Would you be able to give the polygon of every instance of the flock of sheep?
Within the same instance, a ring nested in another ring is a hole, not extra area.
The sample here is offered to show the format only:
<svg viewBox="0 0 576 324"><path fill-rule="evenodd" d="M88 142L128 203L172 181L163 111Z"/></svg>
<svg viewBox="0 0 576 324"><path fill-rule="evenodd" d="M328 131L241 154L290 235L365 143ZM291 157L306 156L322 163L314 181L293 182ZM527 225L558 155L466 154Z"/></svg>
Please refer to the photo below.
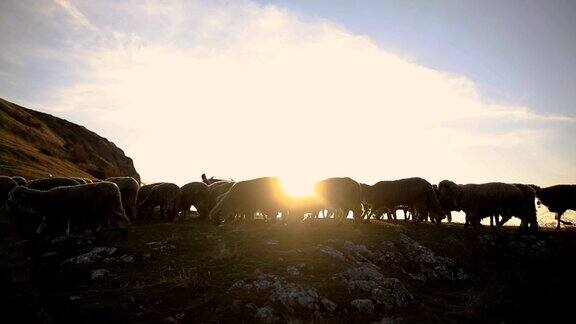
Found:
<svg viewBox="0 0 576 324"><path fill-rule="evenodd" d="M450 222L451 211L463 211L466 215L465 226L480 226L481 219L490 217L491 225L502 226L513 216L521 220L520 230L538 230L536 203L546 205L550 211L556 213L557 225L570 223L561 219L562 214L569 209L576 210L576 185L559 185L543 188L532 185L497 183L473 184L458 184L445 179L436 186L421 178L410 178L391 181L380 181L373 185L359 183L350 178L330 178L317 182L314 186L314 194L305 196L293 196L285 191L280 180L274 177L267 177L235 182L231 180L208 178L203 174L201 182L192 182L180 187L173 183L161 182L142 186L132 177L115 177L102 180L75 178L48 178L28 181L21 177L0 176L0 204L24 235L69 235L71 231L90 230L97 232L101 227L118 226L122 235L126 237L129 224L136 221L147 221L157 218L174 221L180 213L187 214L194 205L200 218L209 220L216 224L227 223L244 219L252 220L257 216L271 222L278 221L278 214L283 223L299 222L306 218L315 218L321 215L343 221L351 211L356 224L373 217L380 218L384 216L396 219L396 210L404 210L405 218L417 222L428 220L439 225L445 217Z"/></svg>

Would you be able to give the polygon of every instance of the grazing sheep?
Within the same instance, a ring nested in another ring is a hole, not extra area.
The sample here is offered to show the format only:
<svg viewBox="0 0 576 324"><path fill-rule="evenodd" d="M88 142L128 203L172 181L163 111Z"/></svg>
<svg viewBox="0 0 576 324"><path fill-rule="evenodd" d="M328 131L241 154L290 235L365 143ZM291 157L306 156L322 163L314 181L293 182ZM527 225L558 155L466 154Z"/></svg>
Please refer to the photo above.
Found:
<svg viewBox="0 0 576 324"><path fill-rule="evenodd" d="M206 206L206 212L203 216L207 216L217 203L218 201L218 197L220 197L228 191L234 184L234 182L228 181L222 181L214 182L208 186L208 194Z"/></svg>
<svg viewBox="0 0 576 324"><path fill-rule="evenodd" d="M524 196L521 190L516 186L511 184L501 183L470 184L460 185L448 180L442 180L439 185L439 193L442 198L453 202L454 206L466 214L466 225L480 225L480 220L484 217L488 217L492 215L500 215L506 220L513 216L517 217L528 222L530 221L530 213L524 202ZM499 227L503 225L503 221L498 221L497 226Z"/></svg>
<svg viewBox="0 0 576 324"><path fill-rule="evenodd" d="M572 224L570 222L562 221L561 216L568 210L576 210L576 185L556 185L551 187L541 188L536 187L536 196L538 199L538 205L542 204L548 207L549 211L556 213L557 225L556 229L560 229L560 223Z"/></svg>
<svg viewBox="0 0 576 324"><path fill-rule="evenodd" d="M122 204L127 216L132 220L136 220L136 201L139 189L139 184L134 178L130 177L110 177L106 179L106 181L115 183L118 186L121 193Z"/></svg>
<svg viewBox="0 0 576 324"><path fill-rule="evenodd" d="M521 221L521 227L524 229L538 230L537 213L535 202L536 198L536 192L532 185L520 184L513 184L521 191L524 198L524 203L528 210L529 215L527 219Z"/></svg>
<svg viewBox="0 0 576 324"><path fill-rule="evenodd" d="M378 209L385 207L393 211L398 206L408 206L419 215L413 219L419 222L430 215L433 222L440 223L445 216L444 210L443 210L431 184L427 181L421 178L409 178L391 181L381 181L371 186L367 186L363 187L363 201Z"/></svg>
<svg viewBox="0 0 576 324"><path fill-rule="evenodd" d="M28 182L27 187L31 189L40 190L49 190L57 187L66 186L72 186L79 185L79 182L71 178L57 177L52 178L47 178L32 180Z"/></svg>
<svg viewBox="0 0 576 324"><path fill-rule="evenodd" d="M145 185L140 187L138 191L137 198L137 205L138 205L144 201L148 196L151 191L155 186L165 182L157 182L159 183L154 183Z"/></svg>
<svg viewBox="0 0 576 324"><path fill-rule="evenodd" d="M457 211L452 201L448 199L444 199L439 195L438 186L434 184L433 186L432 184L433 190L434 192L439 201L441 207L445 214L446 214L448 223L452 223L452 217L451 212L453 211Z"/></svg>
<svg viewBox="0 0 576 324"><path fill-rule="evenodd" d="M14 177L10 177L20 186L27 186L27 181L24 177L18 176L12 176Z"/></svg>
<svg viewBox="0 0 576 324"><path fill-rule="evenodd" d="M202 218L206 217L207 211L206 212L208 196L209 192L208 185L203 182L192 182L185 185L180 188L181 194L180 204L178 210L179 212L183 212L185 217L189 211L191 206L194 205L200 217Z"/></svg>
<svg viewBox="0 0 576 324"><path fill-rule="evenodd" d="M13 178L5 176L0 176L0 208L3 208L4 204L6 201L8 197L9 192L13 190L14 188L18 186L18 184Z"/></svg>
<svg viewBox="0 0 576 324"><path fill-rule="evenodd" d="M201 177L203 182L208 185L212 184L216 182L225 181L232 181L233 183L233 180L227 180L215 178L214 177L208 178L207 179L206 174L202 174Z"/></svg>
<svg viewBox="0 0 576 324"><path fill-rule="evenodd" d="M86 180L82 179L84 178L74 177L69 178L72 179L76 181L80 184L87 184Z"/></svg>
<svg viewBox="0 0 576 324"><path fill-rule="evenodd" d="M173 221L176 219L178 209L180 202L180 188L176 184L170 183L161 183L152 187L152 188L147 196L142 202L138 204L138 217L142 216L143 219L149 218L152 214L155 207L160 207L161 214L161 218Z"/></svg>
<svg viewBox="0 0 576 324"><path fill-rule="evenodd" d="M345 178L330 178L317 182L314 187L315 194L318 195L328 209L335 211L335 218L345 219L349 211L352 211L355 223L360 223L363 214L362 209L362 190L360 184L351 178L343 177Z"/></svg>
<svg viewBox="0 0 576 324"><path fill-rule="evenodd" d="M209 219L216 224L232 218L237 214L246 215L254 215L254 213L259 212L268 217L275 219L278 212L284 212L288 209L287 206L288 201L282 189L280 179L272 177L263 177L234 183L231 187L218 201L209 214Z"/></svg>
<svg viewBox="0 0 576 324"><path fill-rule="evenodd" d="M97 232L101 227L117 222L124 238L127 234L127 228L130 222L122 207L120 192L116 184L108 182L103 182L96 184L88 184L64 187L59 187L44 191L18 186L10 192L7 204L10 212L16 216L18 225L27 235L40 234L57 234L65 232L68 237L70 230L83 229L90 229Z"/></svg>

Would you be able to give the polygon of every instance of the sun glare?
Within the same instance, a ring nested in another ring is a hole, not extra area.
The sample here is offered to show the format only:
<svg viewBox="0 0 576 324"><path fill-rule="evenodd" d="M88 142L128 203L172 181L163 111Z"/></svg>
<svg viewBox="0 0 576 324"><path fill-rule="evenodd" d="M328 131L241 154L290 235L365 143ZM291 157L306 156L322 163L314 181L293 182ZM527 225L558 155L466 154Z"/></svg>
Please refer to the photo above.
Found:
<svg viewBox="0 0 576 324"><path fill-rule="evenodd" d="M288 178L281 179L282 186L286 193L294 197L298 197L311 196L314 194L313 185L312 181L307 181L300 179Z"/></svg>

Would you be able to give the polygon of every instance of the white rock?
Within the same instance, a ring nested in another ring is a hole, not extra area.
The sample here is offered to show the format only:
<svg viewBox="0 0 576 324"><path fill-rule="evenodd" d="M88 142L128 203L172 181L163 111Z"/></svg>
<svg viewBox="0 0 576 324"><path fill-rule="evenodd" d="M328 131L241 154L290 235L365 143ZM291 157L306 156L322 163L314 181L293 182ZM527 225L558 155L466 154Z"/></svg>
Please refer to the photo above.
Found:
<svg viewBox="0 0 576 324"><path fill-rule="evenodd" d="M105 269L97 269L91 272L91 279L94 280L98 281L102 280L107 277L110 273L110 271Z"/></svg>
<svg viewBox="0 0 576 324"><path fill-rule="evenodd" d="M325 310L329 312L333 312L336 310L337 306L337 304L326 298L322 298L321 300L321 304Z"/></svg>
<svg viewBox="0 0 576 324"><path fill-rule="evenodd" d="M264 307L258 308L255 315L256 320L263 323L276 323L280 321L280 317L276 315L272 307L270 306L266 306Z"/></svg>
<svg viewBox="0 0 576 324"><path fill-rule="evenodd" d="M351 302L351 306L358 311L358 312L367 316L372 316L374 313L375 309L372 300L368 299L356 299Z"/></svg>
<svg viewBox="0 0 576 324"><path fill-rule="evenodd" d="M82 254L64 261L64 263L71 263L79 265L82 264L91 264L97 261L113 254L116 252L117 248L113 247L96 247L89 252Z"/></svg>
<svg viewBox="0 0 576 324"><path fill-rule="evenodd" d="M300 272L298 268L294 266L290 266L286 269L289 274L295 277L296 277L300 276Z"/></svg>
<svg viewBox="0 0 576 324"><path fill-rule="evenodd" d="M328 255L332 257L341 261L346 261L346 258L343 253L329 246L319 245L318 248L321 253Z"/></svg>

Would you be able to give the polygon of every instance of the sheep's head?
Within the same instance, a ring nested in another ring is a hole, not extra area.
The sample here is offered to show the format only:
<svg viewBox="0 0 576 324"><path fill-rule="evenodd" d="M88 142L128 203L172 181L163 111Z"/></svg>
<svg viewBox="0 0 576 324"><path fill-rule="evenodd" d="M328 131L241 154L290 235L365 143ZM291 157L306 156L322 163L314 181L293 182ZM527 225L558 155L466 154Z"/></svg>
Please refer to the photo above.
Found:
<svg viewBox="0 0 576 324"><path fill-rule="evenodd" d="M457 184L449 180L444 180L439 183L438 187L438 191L439 197L441 201L450 201L454 203L454 207L460 206L460 202L463 192L462 188Z"/></svg>

